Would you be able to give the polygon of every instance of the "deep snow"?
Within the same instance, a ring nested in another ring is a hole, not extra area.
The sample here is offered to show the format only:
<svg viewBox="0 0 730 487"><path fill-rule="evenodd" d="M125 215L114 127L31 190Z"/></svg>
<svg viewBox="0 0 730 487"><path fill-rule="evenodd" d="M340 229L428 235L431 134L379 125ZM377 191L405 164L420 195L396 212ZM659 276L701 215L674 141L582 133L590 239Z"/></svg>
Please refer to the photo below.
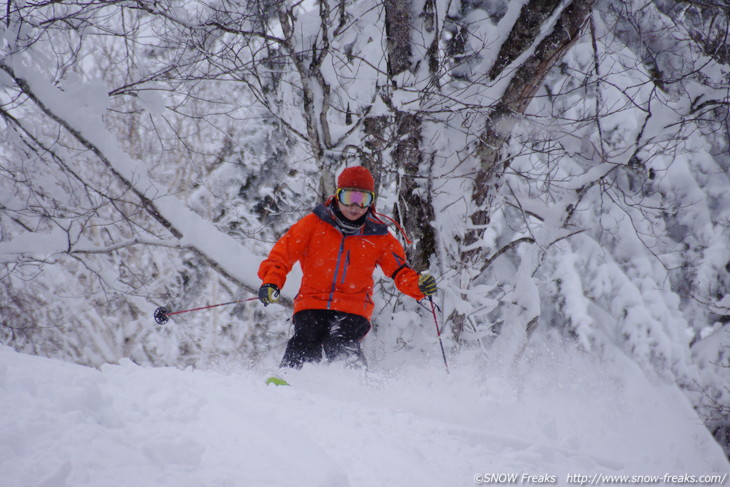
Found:
<svg viewBox="0 0 730 487"><path fill-rule="evenodd" d="M538 341L515 367L475 360L453 364L447 376L437 354L432 363L404 365L365 374L330 365L312 366L288 375L293 387L265 386L266 372L232 365L205 370L140 367L129 361L96 369L22 354L0 347L0 484L4 487L199 486L474 486L486 474L519 474L517 484L530 484L522 474L536 475L562 486L577 475L719 475L727 481L730 465L682 394L674 387L650 381L626 358L589 356L565 345Z"/></svg>

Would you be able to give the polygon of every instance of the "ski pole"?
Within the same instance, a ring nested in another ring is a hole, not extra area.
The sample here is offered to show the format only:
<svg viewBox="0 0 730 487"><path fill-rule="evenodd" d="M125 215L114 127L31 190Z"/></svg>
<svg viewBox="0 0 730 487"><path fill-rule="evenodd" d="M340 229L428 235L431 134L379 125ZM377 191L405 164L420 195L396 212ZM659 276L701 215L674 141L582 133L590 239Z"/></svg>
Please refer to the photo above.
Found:
<svg viewBox="0 0 730 487"><path fill-rule="evenodd" d="M447 374L449 373L449 370L446 356L441 336L441 333L437 318L436 311L436 305L434 304L432 296L428 296L429 300L431 304L431 309L433 316L437 332L437 336L439 341L446 370Z"/></svg>
<svg viewBox="0 0 730 487"><path fill-rule="evenodd" d="M165 307L158 307L155 311L153 316L158 325L163 325L169 321L169 317L173 315L217 307L227 305L242 303L259 299L257 297L253 297L247 299L228 302L190 309L171 312Z"/></svg>

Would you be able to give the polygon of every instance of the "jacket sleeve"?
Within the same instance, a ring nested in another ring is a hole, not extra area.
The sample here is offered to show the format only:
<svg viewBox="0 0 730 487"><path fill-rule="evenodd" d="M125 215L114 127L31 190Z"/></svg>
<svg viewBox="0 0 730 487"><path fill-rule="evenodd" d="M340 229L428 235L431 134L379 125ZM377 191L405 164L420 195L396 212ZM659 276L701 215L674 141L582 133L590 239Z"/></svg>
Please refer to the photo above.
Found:
<svg viewBox="0 0 730 487"><path fill-rule="evenodd" d="M308 218L315 216L310 214L297 222L276 242L269 254L268 258L261 263L258 272L258 276L262 281L263 284L275 284L280 290L284 286L288 274L296 262L301 259L309 244L311 237L311 233L309 230L313 225L307 224Z"/></svg>
<svg viewBox="0 0 730 487"><path fill-rule="evenodd" d="M385 274L393 279L396 286L401 292L418 300L424 299L425 295L419 290L418 283L418 273L409 266L406 260L404 249L395 237L389 235L388 242L378 263Z"/></svg>

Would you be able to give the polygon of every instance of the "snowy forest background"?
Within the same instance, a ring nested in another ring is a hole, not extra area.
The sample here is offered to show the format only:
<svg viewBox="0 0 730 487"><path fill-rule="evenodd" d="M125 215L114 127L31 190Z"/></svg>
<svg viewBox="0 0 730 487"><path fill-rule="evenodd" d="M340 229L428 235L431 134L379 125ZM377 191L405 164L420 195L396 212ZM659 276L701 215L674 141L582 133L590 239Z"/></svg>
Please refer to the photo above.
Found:
<svg viewBox="0 0 730 487"><path fill-rule="evenodd" d="M0 66L0 342L21 351L96 366L128 357L142 365L205 366L234 359L250 366L277 364L290 331L291 300L298 287L294 276L284 289L284 306L263 307L255 302L180 315L162 328L151 319L157 305L179 310L252 297L259 285L255 271L277 237L334 190L334 176L345 166L364 164L376 175L379 211L396 217L415 243L407 250L413 267L437 276L445 346L452 359L518 361L530 339L568 341L591 355L619 349L648 376L678 385L730 455L730 45L728 37L730 6L726 0L481 0L43 1L7 1L3 14ZM388 278L378 274L375 318L365 348L373 368L393 366L399 360L440 360L431 313L396 292Z"/></svg>

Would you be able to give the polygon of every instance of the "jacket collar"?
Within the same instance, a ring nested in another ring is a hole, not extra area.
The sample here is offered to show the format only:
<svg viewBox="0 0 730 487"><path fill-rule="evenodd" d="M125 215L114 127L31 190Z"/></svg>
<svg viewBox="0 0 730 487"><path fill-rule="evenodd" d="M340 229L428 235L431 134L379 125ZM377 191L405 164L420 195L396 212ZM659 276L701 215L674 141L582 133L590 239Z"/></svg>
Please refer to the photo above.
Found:
<svg viewBox="0 0 730 487"><path fill-rule="evenodd" d="M369 209L367 218L364 224L358 233L352 235L384 235L388 234L388 226L373 217ZM331 199L324 204L319 204L314 208L313 213L325 222L331 225L340 231L330 206L336 203Z"/></svg>

